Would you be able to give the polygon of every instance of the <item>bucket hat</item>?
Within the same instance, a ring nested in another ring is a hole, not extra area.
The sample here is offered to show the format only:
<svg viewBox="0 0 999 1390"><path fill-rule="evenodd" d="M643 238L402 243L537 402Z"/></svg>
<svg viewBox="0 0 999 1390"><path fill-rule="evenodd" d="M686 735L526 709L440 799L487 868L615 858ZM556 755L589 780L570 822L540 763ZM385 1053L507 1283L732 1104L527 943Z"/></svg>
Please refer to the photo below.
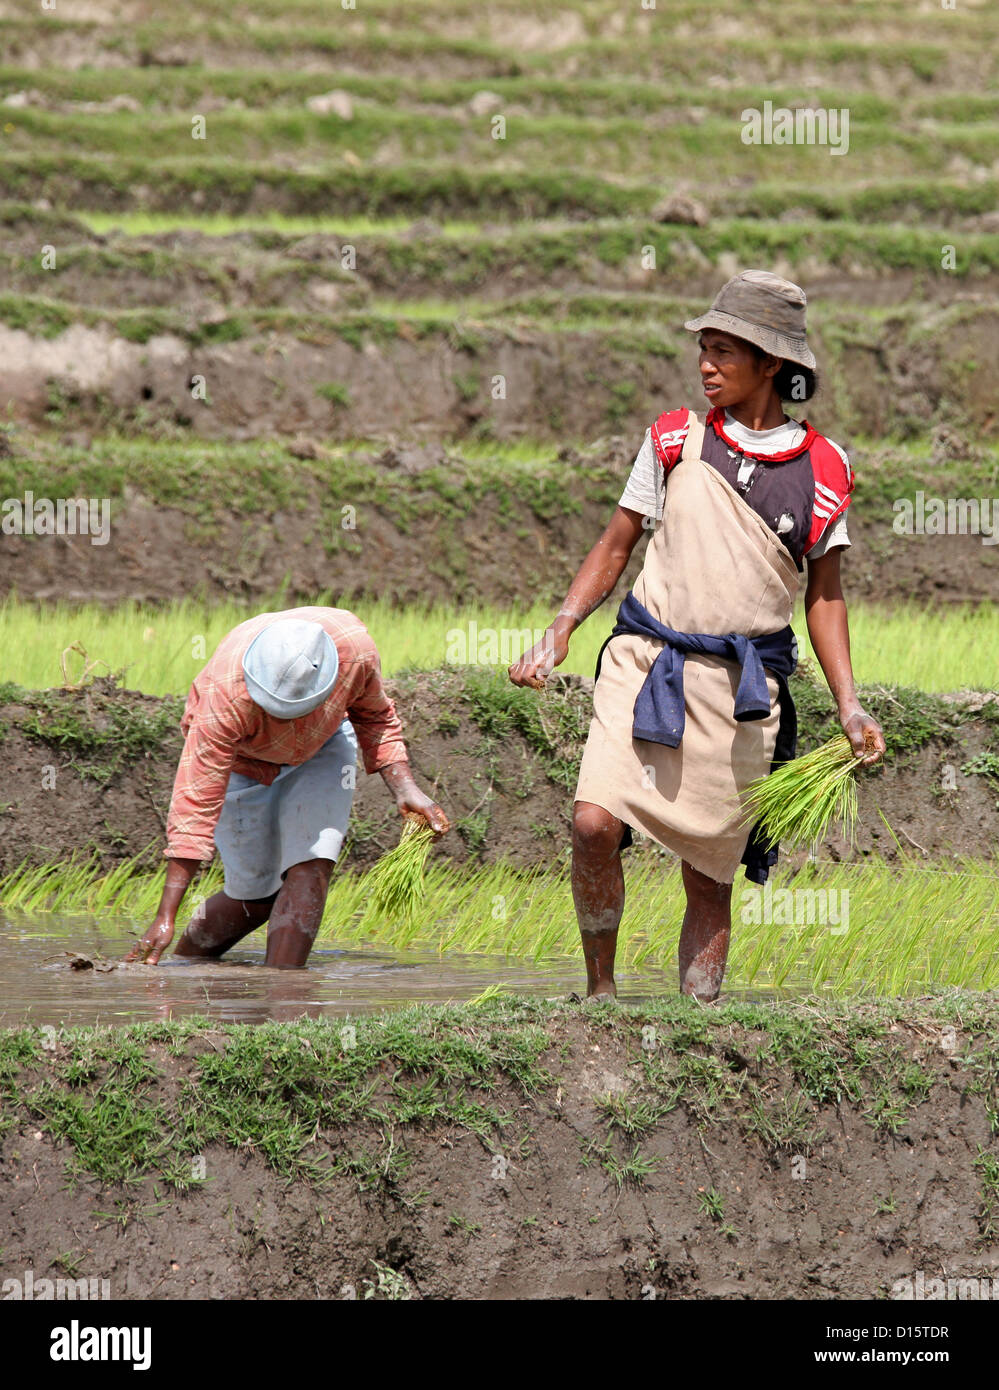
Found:
<svg viewBox="0 0 999 1390"><path fill-rule="evenodd" d="M745 270L728 281L717 294L708 312L683 324L688 331L698 332L707 327L717 328L755 344L770 354L815 370L816 360L806 341L806 297L804 291L794 283L763 270Z"/></svg>
<svg viewBox="0 0 999 1390"><path fill-rule="evenodd" d="M294 719L312 712L329 696L336 682L339 661L336 644L320 624L302 619L280 619L265 627L250 643L243 657L242 667L247 690L254 702L271 715L284 720Z"/></svg>

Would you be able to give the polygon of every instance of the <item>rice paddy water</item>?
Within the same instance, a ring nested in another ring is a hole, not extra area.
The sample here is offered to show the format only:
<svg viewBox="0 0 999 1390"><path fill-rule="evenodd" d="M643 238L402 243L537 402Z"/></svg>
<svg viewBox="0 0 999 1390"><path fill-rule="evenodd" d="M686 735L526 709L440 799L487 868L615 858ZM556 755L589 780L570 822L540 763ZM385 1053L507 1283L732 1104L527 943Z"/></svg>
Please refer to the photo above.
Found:
<svg viewBox="0 0 999 1390"><path fill-rule="evenodd" d="M82 1008L100 1007L101 1016L145 1017L151 1007L237 1016L241 1007L274 1012L290 1006L340 1012L423 998L470 998L492 982L547 995L581 989L584 977L567 871L519 872L502 863L474 870L432 858L426 868L424 895L409 914L370 911L373 871L335 876L315 951L303 973L262 970L264 931L251 936L223 962L130 967L87 971L85 996L64 952L90 952L116 962L153 917L164 872L142 873L127 863L106 875L83 863L17 871L0 882L3 1021L39 1020L39 963L52 964L42 990L79 999ZM999 912L999 857L991 861L957 859L949 866L928 866L911 858L895 868L880 860L853 864L809 863L796 874L780 866L763 890L738 878L733 890L733 937L725 990L728 995L800 994L908 996L946 987L999 988L999 961L989 928ZM676 863L644 853L627 866L627 900L618 949L623 998L673 993L676 988L676 946L684 901ZM198 900L222 887L217 866L193 884L181 928Z"/></svg>

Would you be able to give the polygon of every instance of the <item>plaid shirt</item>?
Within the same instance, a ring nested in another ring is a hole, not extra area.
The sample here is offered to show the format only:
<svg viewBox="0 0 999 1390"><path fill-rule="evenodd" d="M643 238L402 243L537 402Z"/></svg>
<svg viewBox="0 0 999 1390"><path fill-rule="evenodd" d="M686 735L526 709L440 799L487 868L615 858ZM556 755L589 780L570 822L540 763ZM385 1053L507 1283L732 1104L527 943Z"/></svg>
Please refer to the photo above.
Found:
<svg viewBox="0 0 999 1390"><path fill-rule="evenodd" d="M210 860L215 852L214 831L222 808L231 771L270 785L284 765L300 765L315 754L348 716L356 732L366 771L370 774L408 758L401 721L382 684L378 652L365 626L350 611L321 607L304 607L283 612L263 614L239 625L226 636L192 685L180 726L186 740L178 766L167 823L167 858ZM272 621L293 617L319 623L335 641L340 665L332 693L315 711L294 720L278 720L254 703L247 691L242 670L242 659L253 638Z"/></svg>

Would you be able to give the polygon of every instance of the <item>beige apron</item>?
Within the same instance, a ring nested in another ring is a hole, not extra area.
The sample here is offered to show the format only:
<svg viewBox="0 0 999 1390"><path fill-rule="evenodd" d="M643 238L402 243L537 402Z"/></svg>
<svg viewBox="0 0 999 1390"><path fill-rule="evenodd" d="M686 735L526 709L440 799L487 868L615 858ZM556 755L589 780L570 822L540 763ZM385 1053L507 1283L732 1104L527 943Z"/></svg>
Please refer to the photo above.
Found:
<svg viewBox="0 0 999 1390"><path fill-rule="evenodd" d="M594 693L594 711L574 799L599 805L638 831L661 843L716 882L732 883L744 852L749 833L740 799L749 782L769 772L779 725L777 681L767 675L772 710L766 719L737 723L733 711L740 671L735 661L704 655L687 655L684 669L685 729L677 749L631 738L634 702L663 643L641 636L622 633L607 643ZM790 622L799 578L793 559L763 520L714 468L700 459L705 427L692 412L681 457L668 475L663 515L649 543L634 594L656 620L678 631L720 635L734 631L752 638L782 629Z"/></svg>

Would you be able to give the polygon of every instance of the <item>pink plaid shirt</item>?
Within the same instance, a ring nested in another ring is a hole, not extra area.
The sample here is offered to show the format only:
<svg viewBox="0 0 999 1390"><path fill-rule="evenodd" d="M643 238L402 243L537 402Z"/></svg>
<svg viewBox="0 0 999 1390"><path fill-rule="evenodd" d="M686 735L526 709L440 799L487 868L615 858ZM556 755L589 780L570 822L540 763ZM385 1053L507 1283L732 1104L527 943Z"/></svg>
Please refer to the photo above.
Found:
<svg viewBox="0 0 999 1390"><path fill-rule="evenodd" d="M391 764L409 760L401 722L383 686L377 649L365 626L349 611L322 607L303 607L283 612L262 614L237 626L224 639L192 685L180 725L186 738L176 775L168 817L166 857L209 861L214 853L214 830L220 815L230 775L234 771L269 786L284 765L299 765L314 755L348 716L354 728L367 773L372 774ZM241 659L257 633L276 619L295 618L320 623L335 642L340 664L332 694L314 712L293 720L278 720L256 705L246 690Z"/></svg>

